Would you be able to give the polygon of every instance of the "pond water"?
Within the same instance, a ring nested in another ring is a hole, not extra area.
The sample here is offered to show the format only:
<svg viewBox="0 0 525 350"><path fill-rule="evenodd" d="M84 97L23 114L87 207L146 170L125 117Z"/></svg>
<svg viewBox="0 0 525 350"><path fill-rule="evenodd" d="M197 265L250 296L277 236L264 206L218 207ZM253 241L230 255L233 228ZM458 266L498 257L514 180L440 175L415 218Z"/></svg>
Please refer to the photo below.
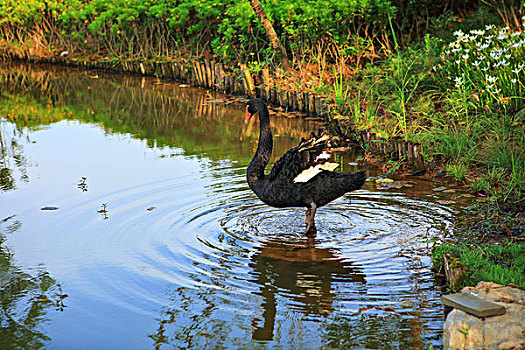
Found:
<svg viewBox="0 0 525 350"><path fill-rule="evenodd" d="M150 78L44 66L3 63L0 67L1 108L0 249L1 316L0 343L7 347L66 349L410 349L441 348L444 311L439 299L442 291L430 269L429 251L436 237L453 224L456 207L444 193L431 190L445 184L415 179L404 189L387 189L370 180L363 188L320 209L316 217L318 233L309 243L304 236L304 210L270 208L259 201L246 185L245 172L257 145L258 130L244 125L244 105L217 94ZM275 155L280 155L323 124L316 119L274 117ZM365 168L353 152L342 152L336 158L345 172ZM368 166L370 177L380 172Z"/></svg>

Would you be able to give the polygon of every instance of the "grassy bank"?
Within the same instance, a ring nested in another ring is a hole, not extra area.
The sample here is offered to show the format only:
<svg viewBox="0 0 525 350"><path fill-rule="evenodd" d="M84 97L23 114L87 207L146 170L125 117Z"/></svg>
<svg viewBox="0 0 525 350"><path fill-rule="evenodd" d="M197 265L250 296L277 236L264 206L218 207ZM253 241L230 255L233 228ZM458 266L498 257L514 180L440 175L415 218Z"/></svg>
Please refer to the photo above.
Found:
<svg viewBox="0 0 525 350"><path fill-rule="evenodd" d="M372 131L384 139L396 138L419 143L428 170L433 174L448 176L470 188L471 192L485 203L472 209L473 216L486 225L470 225L454 234L454 238L435 251L436 260L440 260L444 252L455 250L464 266L477 272L494 261L490 256L507 254L497 248L510 245L509 250L522 252L525 233L525 36L524 1L439 1L425 0L392 2L384 0L345 2L297 1L263 2L264 7L292 60L293 71L282 70L252 9L246 1L194 0L174 3L162 0L97 0L86 2L71 0L17 2L9 0L0 0L0 50L21 58L66 56L73 58L122 61L126 60L163 61L207 58L228 64L247 63L254 76L261 75L264 68L270 68L273 82L278 88L318 94L332 101L334 108L332 117L354 129ZM388 172L410 172L404 159L386 155L381 160ZM497 281L491 272L473 278ZM523 285L523 280L513 277L502 281ZM468 252L476 253L477 262L471 264ZM525 263L509 253L521 269Z"/></svg>

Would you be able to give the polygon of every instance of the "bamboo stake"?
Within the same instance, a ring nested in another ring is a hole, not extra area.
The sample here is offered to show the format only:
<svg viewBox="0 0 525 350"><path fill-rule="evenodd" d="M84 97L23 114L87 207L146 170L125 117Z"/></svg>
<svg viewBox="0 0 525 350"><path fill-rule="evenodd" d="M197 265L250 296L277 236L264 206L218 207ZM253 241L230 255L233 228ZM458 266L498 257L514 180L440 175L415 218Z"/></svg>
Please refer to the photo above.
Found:
<svg viewBox="0 0 525 350"><path fill-rule="evenodd" d="M206 58L204 63L206 74L206 87L208 88L212 88L213 86L213 76L210 64L210 60Z"/></svg>
<svg viewBox="0 0 525 350"><path fill-rule="evenodd" d="M240 66L244 73L244 79L247 95L248 93L251 97L255 96L255 87L253 79L249 70L245 64L240 64Z"/></svg>
<svg viewBox="0 0 525 350"><path fill-rule="evenodd" d="M414 158L414 147L412 143L411 142L407 142L407 156L409 161L412 161Z"/></svg>

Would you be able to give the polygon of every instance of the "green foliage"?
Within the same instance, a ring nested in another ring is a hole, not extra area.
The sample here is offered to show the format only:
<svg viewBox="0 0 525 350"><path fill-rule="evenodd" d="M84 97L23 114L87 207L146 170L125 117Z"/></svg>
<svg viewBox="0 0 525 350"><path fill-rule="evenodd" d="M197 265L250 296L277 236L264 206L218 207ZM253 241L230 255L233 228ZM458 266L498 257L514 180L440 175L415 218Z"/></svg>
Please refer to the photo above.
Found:
<svg viewBox="0 0 525 350"><path fill-rule="evenodd" d="M50 31L72 40L69 45L82 45L86 49L105 50L119 56L172 54L176 53L201 55L210 52L226 61L237 60L241 57L264 61L273 55L264 31L248 1L240 0L184 0L174 2L170 0L54 0L50 1L36 0L24 1L0 0L0 24L5 24L1 32L3 39L15 35L15 28L21 28L26 35L30 35L35 24L46 23L50 25ZM318 0L282 1L263 1L263 6L281 40L293 51L302 50L309 51L308 47L321 40L341 44L346 43L349 35L361 34L376 37L384 31L386 17L395 15L396 9L389 0L357 0L350 2L330 2Z"/></svg>
<svg viewBox="0 0 525 350"><path fill-rule="evenodd" d="M341 67L340 66L339 74L337 71L335 67L334 68L333 67L335 79L334 84L334 90L335 100L337 105L340 110L343 106L346 101L347 95L347 90L345 90L344 85L343 75Z"/></svg>
<svg viewBox="0 0 525 350"><path fill-rule="evenodd" d="M467 171L467 167L465 163L459 162L455 163L450 163L445 166L445 171L446 171L448 175L453 177L457 180L460 181L464 179L466 175Z"/></svg>
<svg viewBox="0 0 525 350"><path fill-rule="evenodd" d="M464 284L474 286L481 281L487 281L505 285L514 284L525 290L525 276L523 273L523 266L525 266L525 244L510 243L508 244L502 244L477 246L469 245L441 245L434 248L432 254L432 258L437 267L442 264L444 255L449 252L459 252L459 263L466 268L468 276Z"/></svg>

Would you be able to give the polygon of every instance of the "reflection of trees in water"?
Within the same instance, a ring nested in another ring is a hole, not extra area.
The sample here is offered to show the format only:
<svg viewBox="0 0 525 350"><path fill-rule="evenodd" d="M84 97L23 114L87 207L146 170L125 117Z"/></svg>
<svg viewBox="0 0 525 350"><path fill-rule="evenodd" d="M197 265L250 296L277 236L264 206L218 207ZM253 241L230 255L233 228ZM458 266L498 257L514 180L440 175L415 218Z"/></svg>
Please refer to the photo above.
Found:
<svg viewBox="0 0 525 350"><path fill-rule="evenodd" d="M403 294L407 297L393 300L397 304L395 308L383 307L365 307L355 314L348 317L336 317L332 323L324 325L323 339L328 348L345 349L361 348L372 349L423 349L432 344L441 344L441 335L442 323L432 324L431 319L436 315L428 315L439 311L430 309L428 303L435 297L429 288L427 278L421 275L428 273L428 269L415 252L406 251L401 253L410 258L406 260L407 269L411 271L408 288ZM403 301L410 301L410 311L398 310ZM399 298L399 293L391 298Z"/></svg>
<svg viewBox="0 0 525 350"><path fill-rule="evenodd" d="M26 157L23 152L23 148L21 144L22 133L15 129L7 128L5 122L0 120L0 191L9 191L16 188L16 180L18 179L24 182L28 181L27 169L28 163ZM17 171L19 174L17 177Z"/></svg>
<svg viewBox="0 0 525 350"><path fill-rule="evenodd" d="M47 321L46 314L51 307L61 311L65 307L63 303L64 295L56 281L50 276L43 266L39 266L30 275L14 264L14 258L13 254L6 245L6 234L11 234L17 231L22 225L14 216L3 219L0 224L0 344L6 349L20 348L25 349L34 349L43 348L46 342L51 339L43 331L43 323Z"/></svg>
<svg viewBox="0 0 525 350"><path fill-rule="evenodd" d="M421 326L417 320L393 312L391 313L379 313L371 315L363 314L356 317L349 318L337 317L332 323L325 325L325 330L322 334L327 348L334 349L422 349L430 343L425 341L421 337L420 331L412 329L415 327L420 328Z"/></svg>
<svg viewBox="0 0 525 350"><path fill-rule="evenodd" d="M0 98L0 113L15 124L18 130L37 128L62 119L77 119L91 123L97 123L109 133L128 133L139 139L143 139L151 147L176 147L182 149L184 155L204 155L213 160L229 159L234 158L243 164L248 163L255 148L258 135L256 125L249 129L244 124L244 108L217 101L225 101L225 96L211 94L189 87L181 87L176 83L169 83L137 76L111 74L52 66L28 65L10 62L0 65L0 84L2 91ZM276 143L275 156L279 156L286 150L295 145L297 140L306 136L320 125L303 119L274 118L271 123L275 135L282 135ZM4 183L10 184L12 167L6 167L3 171Z"/></svg>
<svg viewBox="0 0 525 350"><path fill-rule="evenodd" d="M333 283L367 283L361 271L350 263L341 261L333 250L324 248L317 248L310 242L293 242L271 241L257 249L251 258L249 265L252 270L246 275L236 277L254 282L259 290L252 294L246 291L237 292L229 283L237 278L228 271L235 270L229 265L227 255L215 262L224 265L219 267L201 267L208 269L208 278L203 278L202 274L191 277L199 284L208 284L211 288L201 287L197 289L179 288L171 294L172 305L162 312L157 331L149 337L154 340L154 348L173 347L202 349L241 348L245 349L258 348L263 345L258 341L270 341L276 338L276 328L281 335L283 343L294 344L300 348L308 345L312 339L308 334L308 321L303 320L305 315L317 316L330 314L333 310L333 301L335 294ZM282 334L290 327L289 334ZM262 297L263 301L260 305L260 299L254 295Z"/></svg>

